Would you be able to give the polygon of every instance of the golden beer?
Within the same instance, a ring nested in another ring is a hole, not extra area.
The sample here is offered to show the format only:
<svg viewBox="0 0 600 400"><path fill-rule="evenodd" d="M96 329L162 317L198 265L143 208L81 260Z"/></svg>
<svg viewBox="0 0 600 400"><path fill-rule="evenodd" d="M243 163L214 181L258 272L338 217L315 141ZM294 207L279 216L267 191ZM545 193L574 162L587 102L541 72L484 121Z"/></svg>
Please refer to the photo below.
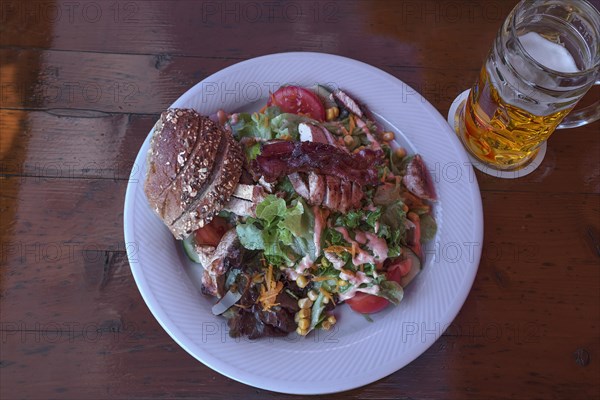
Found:
<svg viewBox="0 0 600 400"><path fill-rule="evenodd" d="M501 98L497 90L491 82L487 70L483 67L478 82L470 92L464 112L464 124L463 141L473 155L479 159L495 166L499 169L512 169L524 164L533 157L542 143L547 140L557 126L573 107L547 115L539 116L519 107L509 104Z"/></svg>
<svg viewBox="0 0 600 400"><path fill-rule="evenodd" d="M467 150L482 164L492 169L507 171L524 168L532 161L542 145L557 128L580 126L600 118L600 107L598 103L575 111L567 116L581 98L598 79L600 67L600 14L597 9L585 0L521 0L513 10L502 25L481 70L479 77L471 89L465 105L460 105L455 121L455 128Z"/></svg>

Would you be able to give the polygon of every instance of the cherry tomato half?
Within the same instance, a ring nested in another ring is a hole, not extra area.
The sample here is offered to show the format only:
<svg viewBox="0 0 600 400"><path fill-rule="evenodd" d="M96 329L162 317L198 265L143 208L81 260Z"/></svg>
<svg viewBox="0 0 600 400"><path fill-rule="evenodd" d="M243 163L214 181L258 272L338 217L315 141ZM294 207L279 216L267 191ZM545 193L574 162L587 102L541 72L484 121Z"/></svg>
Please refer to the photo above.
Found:
<svg viewBox="0 0 600 400"><path fill-rule="evenodd" d="M361 292L357 292L354 297L351 298L345 301L351 308L353 311L365 314L369 314L378 312L384 309L389 305L389 301L384 298L377 296Z"/></svg>
<svg viewBox="0 0 600 400"><path fill-rule="evenodd" d="M269 106L274 105L279 107L283 112L304 115L319 121L324 121L325 117L325 110L322 102L317 95L307 89L296 86L285 86L274 92L268 102Z"/></svg>
<svg viewBox="0 0 600 400"><path fill-rule="evenodd" d="M356 312L369 314L381 311L387 307L390 301L378 296L360 292L359 292L350 299L346 300L346 303ZM411 258L399 259L393 260L386 273L386 278L401 284L402 278L410 272L413 264Z"/></svg>
<svg viewBox="0 0 600 400"><path fill-rule="evenodd" d="M210 223L199 229L194 232L195 236L196 243L199 245L207 245L216 247L219 243L222 237L227 231L230 227L226 220L223 218L217 216L212 219Z"/></svg>
<svg viewBox="0 0 600 400"><path fill-rule="evenodd" d="M392 280L400 284L401 284L402 278L410 272L413 266L412 258L407 258L402 260L400 259L394 260L387 270L386 275L387 279Z"/></svg>

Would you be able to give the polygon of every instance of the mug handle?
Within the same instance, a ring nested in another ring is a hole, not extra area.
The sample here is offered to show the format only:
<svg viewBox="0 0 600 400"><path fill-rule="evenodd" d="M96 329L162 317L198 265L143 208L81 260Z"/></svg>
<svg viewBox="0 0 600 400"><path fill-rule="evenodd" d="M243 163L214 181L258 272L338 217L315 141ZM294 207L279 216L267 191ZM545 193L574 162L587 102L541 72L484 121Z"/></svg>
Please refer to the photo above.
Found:
<svg viewBox="0 0 600 400"><path fill-rule="evenodd" d="M568 114L557 127L557 129L562 129L573 128L585 125L597 121L600 117L600 101L597 101L593 104L573 111ZM595 85L600 85L600 80L595 82Z"/></svg>

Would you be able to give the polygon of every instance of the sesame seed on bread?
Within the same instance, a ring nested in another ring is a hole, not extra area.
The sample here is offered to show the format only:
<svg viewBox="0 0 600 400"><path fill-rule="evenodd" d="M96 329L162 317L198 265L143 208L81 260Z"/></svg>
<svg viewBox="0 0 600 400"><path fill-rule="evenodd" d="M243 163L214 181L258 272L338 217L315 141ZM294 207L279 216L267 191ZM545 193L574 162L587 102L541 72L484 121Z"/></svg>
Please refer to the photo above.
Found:
<svg viewBox="0 0 600 400"><path fill-rule="evenodd" d="M241 147L228 132L209 119L190 109L170 109L162 114L155 127L148 155L148 169L144 189L150 205L154 211L169 228L177 239L182 239L192 232L208 223L221 209L224 203L229 200L240 178L244 156Z"/></svg>

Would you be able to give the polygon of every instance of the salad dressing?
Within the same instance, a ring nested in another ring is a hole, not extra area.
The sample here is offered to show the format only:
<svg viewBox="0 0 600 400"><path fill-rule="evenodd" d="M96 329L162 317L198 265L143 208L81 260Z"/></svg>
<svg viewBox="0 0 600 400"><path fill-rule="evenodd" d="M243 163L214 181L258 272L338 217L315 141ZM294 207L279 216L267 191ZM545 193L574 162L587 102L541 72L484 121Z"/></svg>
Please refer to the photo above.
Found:
<svg viewBox="0 0 600 400"><path fill-rule="evenodd" d="M307 255L303 257L299 263L297 265L295 270L299 275L304 274L305 271L309 269L313 266L314 262L308 254Z"/></svg>
<svg viewBox="0 0 600 400"><path fill-rule="evenodd" d="M339 275L340 279L341 279L345 280L354 285L358 286L364 283L367 284L371 283L372 279L365 274L365 273L361 271L357 271L356 273L349 273L343 270L342 270Z"/></svg>
<svg viewBox="0 0 600 400"><path fill-rule="evenodd" d="M385 239L381 238L374 234L366 231L365 235L368 241L367 246L373 253L376 261L383 262L388 256L388 247L387 243Z"/></svg>
<svg viewBox="0 0 600 400"><path fill-rule="evenodd" d="M365 250L361 249L358 242L350 238L347 229L342 227L335 227L334 229L340 233L341 233L345 241L351 244L355 249L356 253L352 260L353 264L356 266L368 263L375 264L375 257L369 254Z"/></svg>
<svg viewBox="0 0 600 400"><path fill-rule="evenodd" d="M356 247L355 248L356 254L353 258L353 264L357 266L363 264L369 263L374 264L379 264L386 260L388 256L388 246L386 240L370 232L355 231L355 240L351 239L346 228L340 227L333 228L340 233L341 233L345 241ZM366 251L360 248L359 244L365 244L374 253L371 255Z"/></svg>
<svg viewBox="0 0 600 400"><path fill-rule="evenodd" d="M347 300L355 296L357 292L367 293L368 294L376 295L380 292L380 287L378 285L374 285L370 287L361 288L354 286L350 289L345 292L342 292L338 294L340 302L341 301Z"/></svg>

